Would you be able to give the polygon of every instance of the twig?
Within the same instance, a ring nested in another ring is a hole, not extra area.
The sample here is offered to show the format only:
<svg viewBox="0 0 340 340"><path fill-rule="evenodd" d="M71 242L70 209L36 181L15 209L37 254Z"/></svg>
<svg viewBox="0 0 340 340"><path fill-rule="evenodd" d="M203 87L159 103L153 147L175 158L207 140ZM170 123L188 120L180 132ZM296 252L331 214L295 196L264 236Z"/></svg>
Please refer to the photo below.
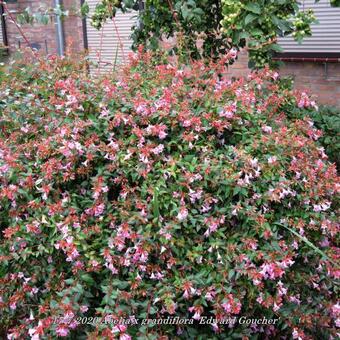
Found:
<svg viewBox="0 0 340 340"><path fill-rule="evenodd" d="M125 62L125 59L124 46L121 40L121 39L118 29L116 25L116 23L114 19L114 16L112 19L113 23L118 39L119 44L122 51L122 54L124 62Z"/></svg>
<svg viewBox="0 0 340 340"><path fill-rule="evenodd" d="M12 21L15 25L19 31L27 45L28 45L32 52L32 53L36 59L38 59L38 55L34 49L32 47L29 41L21 28L9 10L5 2L0 1L0 4L2 4L4 8L4 9L8 16Z"/></svg>

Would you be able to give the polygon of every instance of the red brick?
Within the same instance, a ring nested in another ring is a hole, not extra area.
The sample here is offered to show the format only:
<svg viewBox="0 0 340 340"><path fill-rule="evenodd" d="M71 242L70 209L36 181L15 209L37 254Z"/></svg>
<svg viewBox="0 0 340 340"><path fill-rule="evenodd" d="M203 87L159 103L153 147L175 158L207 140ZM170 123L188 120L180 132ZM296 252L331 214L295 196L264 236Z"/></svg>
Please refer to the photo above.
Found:
<svg viewBox="0 0 340 340"><path fill-rule="evenodd" d="M324 63L301 62L286 62L280 70L280 74L283 76L293 76L295 79L295 88L301 90L306 91L314 96L318 98L318 103L323 104L334 105L340 107L340 63L331 63L327 64L327 75L325 67ZM230 77L246 76L250 71L247 67L248 61L243 51L237 61L229 68L228 73Z"/></svg>
<svg viewBox="0 0 340 340"><path fill-rule="evenodd" d="M46 25L41 25L37 24L31 25L22 25L21 28L30 44L39 44L41 53L55 54L57 52L56 29L53 21ZM78 16L71 15L64 20L64 34L66 45L66 47L70 46L72 51L83 51L83 44L82 21ZM33 0L17 0L19 2L7 4L8 9L10 10L14 18L28 7L34 12L38 11L40 7L50 8L54 5L54 0L45 0L41 1ZM10 52L17 50L19 46L23 47L27 45L24 38L14 23L6 16L6 28ZM78 7L81 1L73 0L64 0L63 3L65 9L73 9L73 14ZM68 44L72 41L72 45Z"/></svg>

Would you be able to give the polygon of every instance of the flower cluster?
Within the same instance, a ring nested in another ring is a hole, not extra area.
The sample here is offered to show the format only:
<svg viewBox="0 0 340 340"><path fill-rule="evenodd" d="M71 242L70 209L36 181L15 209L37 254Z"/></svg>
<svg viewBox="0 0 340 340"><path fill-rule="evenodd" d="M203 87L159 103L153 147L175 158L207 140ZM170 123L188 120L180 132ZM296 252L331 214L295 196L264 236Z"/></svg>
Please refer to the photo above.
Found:
<svg viewBox="0 0 340 340"><path fill-rule="evenodd" d="M256 334L261 338L278 337L302 339L336 338L336 327L339 323L339 303L336 299L336 280L340 275L336 266L339 256L336 240L339 227L335 207L338 202L339 182L336 171L317 141L320 135L305 114L317 105L304 93L297 93L281 88L277 73L266 69L233 82L226 79L224 66L220 63L197 61L185 66L167 62L165 55L158 59L147 53L138 52L121 74L100 79L90 78L84 68L73 65L67 58L43 60L31 68L13 65L0 84L0 224L2 231L0 247L0 297L1 329L8 339L41 339L59 337L120 339L199 338L205 336L210 339L249 338ZM79 322L79 318L166 318L170 315L191 319L197 324L177 325L173 324L147 325ZM276 325L223 324L220 320L238 316L280 319ZM202 316L217 320L213 325L198 326Z"/></svg>

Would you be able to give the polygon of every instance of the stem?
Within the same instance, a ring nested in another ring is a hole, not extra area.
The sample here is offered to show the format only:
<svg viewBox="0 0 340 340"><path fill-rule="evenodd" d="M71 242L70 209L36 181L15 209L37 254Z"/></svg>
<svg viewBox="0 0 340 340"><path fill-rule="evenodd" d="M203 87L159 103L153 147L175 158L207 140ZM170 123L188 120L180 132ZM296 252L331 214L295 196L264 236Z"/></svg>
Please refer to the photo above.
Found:
<svg viewBox="0 0 340 340"><path fill-rule="evenodd" d="M15 25L19 31L27 45L28 45L32 52L32 53L36 59L38 59L38 55L34 49L32 48L30 43L20 26L18 24L9 10L7 6L4 2L0 1L0 4L2 4L4 8L5 11L9 17Z"/></svg>

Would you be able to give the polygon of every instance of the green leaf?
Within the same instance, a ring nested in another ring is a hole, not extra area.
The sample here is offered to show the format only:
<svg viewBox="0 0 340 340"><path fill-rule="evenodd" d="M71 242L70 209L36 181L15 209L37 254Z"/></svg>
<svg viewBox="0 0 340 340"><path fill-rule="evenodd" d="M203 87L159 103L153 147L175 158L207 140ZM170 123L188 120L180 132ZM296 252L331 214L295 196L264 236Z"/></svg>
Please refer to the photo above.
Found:
<svg viewBox="0 0 340 340"><path fill-rule="evenodd" d="M257 28L255 30L254 28L251 32L252 36L261 36L262 38L263 34L263 31L261 29Z"/></svg>
<svg viewBox="0 0 340 340"><path fill-rule="evenodd" d="M135 1L133 0L123 0L124 6L127 8L133 8L133 7L135 3Z"/></svg>
<svg viewBox="0 0 340 340"><path fill-rule="evenodd" d="M296 236L299 238L316 252L324 258L336 266L338 265L332 260L320 249L313 244L305 237L300 235L299 233L285 225L280 223L274 223L277 225L281 226L285 228L291 232Z"/></svg>
<svg viewBox="0 0 340 340"><path fill-rule="evenodd" d="M91 285L95 284L95 282L93 278L88 274L83 274L82 276L81 274L81 279L85 282Z"/></svg>
<svg viewBox="0 0 340 340"><path fill-rule="evenodd" d="M249 3L244 6L246 10L247 10L253 13L257 14L261 14L261 6L260 8L259 4L255 3Z"/></svg>
<svg viewBox="0 0 340 340"><path fill-rule="evenodd" d="M259 17L251 13L249 13L245 18L245 25L247 25L252 22Z"/></svg>
<svg viewBox="0 0 340 340"><path fill-rule="evenodd" d="M153 213L154 217L158 220L158 219L160 215L159 209L158 192L158 188L155 188L154 193L152 204L153 208Z"/></svg>
<svg viewBox="0 0 340 340"><path fill-rule="evenodd" d="M189 17L190 13L188 7L185 5L184 4L181 8L181 13L184 20L185 20Z"/></svg>
<svg viewBox="0 0 340 340"><path fill-rule="evenodd" d="M272 44L270 47L270 49L276 52L282 52L283 50L283 49L280 45L276 44Z"/></svg>
<svg viewBox="0 0 340 340"><path fill-rule="evenodd" d="M89 14L89 6L87 2L84 2L84 3L81 7L80 11L82 16L85 17Z"/></svg>
<svg viewBox="0 0 340 340"><path fill-rule="evenodd" d="M59 303L57 301L53 300L51 300L50 303L50 307L51 309L58 308L59 307Z"/></svg>
<svg viewBox="0 0 340 340"><path fill-rule="evenodd" d="M247 32L241 32L239 36L240 39L245 39L249 38L249 33Z"/></svg>
<svg viewBox="0 0 340 340"><path fill-rule="evenodd" d="M74 280L75 279L70 278L68 279L67 279L64 281L65 283L70 285L73 284Z"/></svg>

